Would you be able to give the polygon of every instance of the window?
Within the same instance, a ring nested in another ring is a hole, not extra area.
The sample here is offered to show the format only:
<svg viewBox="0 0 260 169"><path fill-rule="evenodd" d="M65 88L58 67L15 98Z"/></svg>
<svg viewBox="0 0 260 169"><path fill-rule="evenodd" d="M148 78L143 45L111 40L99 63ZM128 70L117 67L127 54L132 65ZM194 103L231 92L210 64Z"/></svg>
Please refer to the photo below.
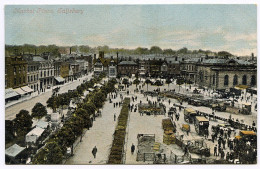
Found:
<svg viewBox="0 0 260 169"><path fill-rule="evenodd" d="M256 85L256 77L257 76L253 75L251 77L251 84L252 86Z"/></svg>
<svg viewBox="0 0 260 169"><path fill-rule="evenodd" d="M234 86L238 84L238 77L239 76L235 75L234 74L233 83Z"/></svg>
<svg viewBox="0 0 260 169"><path fill-rule="evenodd" d="M242 83L243 85L247 85L247 76L245 74L242 78Z"/></svg>
<svg viewBox="0 0 260 169"><path fill-rule="evenodd" d="M42 76L42 71L40 76L41 78Z"/></svg>
<svg viewBox="0 0 260 169"><path fill-rule="evenodd" d="M46 77L46 71L44 71L44 77Z"/></svg>
<svg viewBox="0 0 260 169"><path fill-rule="evenodd" d="M226 75L224 77L224 86L228 86L229 82L229 77L230 76Z"/></svg>
<svg viewBox="0 0 260 169"><path fill-rule="evenodd" d="M31 81L33 81L33 76L31 76Z"/></svg>
<svg viewBox="0 0 260 169"><path fill-rule="evenodd" d="M214 86L215 84L215 75L213 75L213 77L212 82Z"/></svg>
<svg viewBox="0 0 260 169"><path fill-rule="evenodd" d="M38 73L37 75L37 79L35 80L38 80Z"/></svg>
<svg viewBox="0 0 260 169"><path fill-rule="evenodd" d="M30 77L28 75L28 82L30 82Z"/></svg>

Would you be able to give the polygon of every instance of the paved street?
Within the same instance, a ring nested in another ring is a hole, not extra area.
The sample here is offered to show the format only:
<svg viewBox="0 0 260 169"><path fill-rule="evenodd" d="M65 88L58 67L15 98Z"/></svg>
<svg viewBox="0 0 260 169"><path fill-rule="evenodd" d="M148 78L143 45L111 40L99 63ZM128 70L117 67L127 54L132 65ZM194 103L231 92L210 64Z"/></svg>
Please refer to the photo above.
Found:
<svg viewBox="0 0 260 169"><path fill-rule="evenodd" d="M120 113L121 107L114 108L113 103L109 103L107 100L102 110L102 117L97 117L93 124L93 127L88 130L82 139L83 140L79 144L74 151L74 156L70 157L66 164L106 164L108 159L109 154L113 139L113 133L114 133L117 122L118 121L114 121L114 114L116 114L116 118L118 117ZM95 159L92 154L92 150L96 145L97 149L97 154ZM113 102L118 102L121 100L118 95L117 99L112 99Z"/></svg>
<svg viewBox="0 0 260 169"><path fill-rule="evenodd" d="M10 120L14 119L17 113L22 109L28 110L30 112L36 103L39 102L43 104L44 105L46 105L46 102L48 99L52 94L52 90L49 90L48 92L42 93L38 96L34 97L30 99L16 104L9 107L5 109L5 120ZM86 76L79 78L78 79L61 86L60 89L59 93L63 93L68 91L69 90L77 89L75 88L82 83L86 78L90 79L92 75L92 73L91 73Z"/></svg>

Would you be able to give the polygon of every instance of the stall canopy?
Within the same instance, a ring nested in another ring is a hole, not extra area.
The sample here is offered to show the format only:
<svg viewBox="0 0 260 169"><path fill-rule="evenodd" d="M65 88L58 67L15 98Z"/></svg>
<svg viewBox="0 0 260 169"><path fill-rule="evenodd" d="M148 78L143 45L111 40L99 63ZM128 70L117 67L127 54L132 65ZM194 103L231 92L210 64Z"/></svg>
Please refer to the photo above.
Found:
<svg viewBox="0 0 260 169"><path fill-rule="evenodd" d="M16 88L15 90L14 88L14 91L21 95L24 95L28 92L26 92L20 88Z"/></svg>
<svg viewBox="0 0 260 169"><path fill-rule="evenodd" d="M20 95L11 88L7 88L9 89L5 89L5 99L7 99L18 96Z"/></svg>
<svg viewBox="0 0 260 169"><path fill-rule="evenodd" d="M26 136L26 142L29 143L27 142L32 142L36 143L36 142L38 139L42 134L42 133L46 130L39 127L37 127L35 128L29 132Z"/></svg>
<svg viewBox="0 0 260 169"><path fill-rule="evenodd" d="M25 147L20 147L19 145L15 144L13 145L7 149L5 151L5 155L10 156L8 157L13 157L14 158L18 155L23 151L25 150Z"/></svg>
<svg viewBox="0 0 260 169"><path fill-rule="evenodd" d="M27 93L32 93L33 92L33 88L32 90L31 88L27 86L24 86L20 88Z"/></svg>
<svg viewBox="0 0 260 169"><path fill-rule="evenodd" d="M59 76L54 78L60 83L64 82L65 80L65 79Z"/></svg>
<svg viewBox="0 0 260 169"><path fill-rule="evenodd" d="M241 90L246 89L250 86L244 85L238 85L234 87L236 88L234 89Z"/></svg>
<svg viewBox="0 0 260 169"><path fill-rule="evenodd" d="M47 129L47 128L49 124L49 123L41 120L36 123L36 127L39 127L43 129Z"/></svg>

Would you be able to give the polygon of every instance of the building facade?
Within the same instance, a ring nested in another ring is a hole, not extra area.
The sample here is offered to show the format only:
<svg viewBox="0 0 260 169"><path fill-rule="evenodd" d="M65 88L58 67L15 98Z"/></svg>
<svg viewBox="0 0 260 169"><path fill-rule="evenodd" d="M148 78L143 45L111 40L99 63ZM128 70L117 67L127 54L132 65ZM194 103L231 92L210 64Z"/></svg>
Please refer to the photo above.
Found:
<svg viewBox="0 0 260 169"><path fill-rule="evenodd" d="M39 56L34 56L33 59L33 61L39 63L39 76L40 86L39 90L42 91L43 91L47 88L49 88L53 86L54 78L54 65L52 60L47 60Z"/></svg>
<svg viewBox="0 0 260 169"><path fill-rule="evenodd" d="M220 90L226 90L232 88L233 88L238 85L245 85L253 87L256 87L257 83L257 69L255 65L250 63L249 62L236 59L205 59L205 60L198 64L197 67L197 76L196 78L199 85L200 86L204 86L215 89Z"/></svg>
<svg viewBox="0 0 260 169"><path fill-rule="evenodd" d="M126 75L131 76L129 75L136 74L138 71L138 65L133 61L123 61L119 63L118 64L118 73L121 75Z"/></svg>
<svg viewBox="0 0 260 169"><path fill-rule="evenodd" d="M5 88L17 88L22 87L27 85L27 71L28 63L24 59L22 55L16 55L14 56L9 56L5 58Z"/></svg>

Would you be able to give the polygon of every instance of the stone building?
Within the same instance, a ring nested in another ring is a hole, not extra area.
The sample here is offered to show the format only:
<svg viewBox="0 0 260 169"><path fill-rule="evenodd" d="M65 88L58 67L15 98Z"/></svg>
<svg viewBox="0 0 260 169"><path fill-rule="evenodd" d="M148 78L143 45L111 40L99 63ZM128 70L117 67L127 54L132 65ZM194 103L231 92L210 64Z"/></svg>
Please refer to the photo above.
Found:
<svg viewBox="0 0 260 169"><path fill-rule="evenodd" d="M27 68L28 64L21 54L19 55L17 54L13 56L9 56L5 57L5 88L17 88L22 87L27 85Z"/></svg>
<svg viewBox="0 0 260 169"><path fill-rule="evenodd" d="M33 89L34 92L39 90L40 85L39 80L39 70L40 64L37 62L30 60L27 61L28 65L27 74L27 78L28 86L32 89Z"/></svg>
<svg viewBox="0 0 260 169"><path fill-rule="evenodd" d="M181 63L178 59L177 57L173 58L165 58L166 61L168 66L168 72L167 70L168 76L172 77L176 77L180 76L180 69Z"/></svg>
<svg viewBox="0 0 260 169"><path fill-rule="evenodd" d="M118 74L122 75L126 75L131 76L129 75L136 74L138 71L138 65L133 61L120 61L122 62L118 63Z"/></svg>
<svg viewBox="0 0 260 169"><path fill-rule="evenodd" d="M223 59L214 58L216 59L206 59L201 62L197 64L197 74L196 78L199 85L200 86L204 86L215 89L220 90L224 90L228 89L233 88L238 85L245 85L255 87L257 84L257 66L249 62L237 59L221 58Z"/></svg>
<svg viewBox="0 0 260 169"><path fill-rule="evenodd" d="M204 59L202 58L189 58L191 59L184 60L182 61L181 66L181 74L184 79L185 77L185 79L190 81L196 83L197 66L198 63L202 60Z"/></svg>
<svg viewBox="0 0 260 169"><path fill-rule="evenodd" d="M47 88L51 88L49 87L53 86L54 76L54 65L52 60L48 59L44 59L43 57L39 56L34 56L33 59L33 61L39 63L39 76L40 86L39 90L42 91L43 91Z"/></svg>

